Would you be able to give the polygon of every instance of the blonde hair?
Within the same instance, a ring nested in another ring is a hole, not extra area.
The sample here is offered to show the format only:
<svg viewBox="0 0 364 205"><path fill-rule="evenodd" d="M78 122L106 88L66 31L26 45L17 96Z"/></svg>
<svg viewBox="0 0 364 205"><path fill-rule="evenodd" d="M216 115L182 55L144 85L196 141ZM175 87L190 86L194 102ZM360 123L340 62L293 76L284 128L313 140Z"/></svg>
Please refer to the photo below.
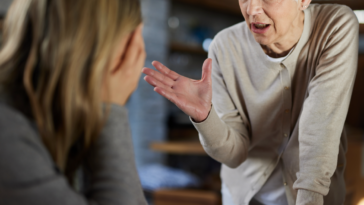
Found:
<svg viewBox="0 0 364 205"><path fill-rule="evenodd" d="M36 121L42 140L60 169L65 172L70 169L74 170L72 163L78 165L82 159L74 160L69 157L71 147L81 141L83 154L97 138L102 128L105 117L102 107L101 90L104 73L109 64L112 54L119 39L133 31L142 22L139 1L136 0L15 0L11 6L5 20L3 45L0 55L0 83L15 105L22 111Z"/></svg>

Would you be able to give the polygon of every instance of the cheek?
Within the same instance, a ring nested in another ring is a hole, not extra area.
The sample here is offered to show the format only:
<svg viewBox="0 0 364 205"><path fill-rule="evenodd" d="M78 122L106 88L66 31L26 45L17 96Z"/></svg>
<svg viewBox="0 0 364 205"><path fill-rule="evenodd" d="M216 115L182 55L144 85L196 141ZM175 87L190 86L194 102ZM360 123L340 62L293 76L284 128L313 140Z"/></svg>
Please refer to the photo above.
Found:
<svg viewBox="0 0 364 205"><path fill-rule="evenodd" d="M292 25L294 17L290 14L288 14L281 16L277 16L277 17L273 19L275 29L278 34L286 34L290 29Z"/></svg>
<svg viewBox="0 0 364 205"><path fill-rule="evenodd" d="M247 13L247 8L242 6L240 6L242 14L244 18L248 25L250 24L249 17Z"/></svg>

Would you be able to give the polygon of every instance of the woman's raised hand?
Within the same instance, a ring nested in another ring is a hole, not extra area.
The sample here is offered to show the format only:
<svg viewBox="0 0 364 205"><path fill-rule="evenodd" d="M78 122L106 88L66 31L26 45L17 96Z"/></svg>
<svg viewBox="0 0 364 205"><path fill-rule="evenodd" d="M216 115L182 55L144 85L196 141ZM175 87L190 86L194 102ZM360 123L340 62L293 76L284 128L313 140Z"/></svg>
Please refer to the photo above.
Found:
<svg viewBox="0 0 364 205"><path fill-rule="evenodd" d="M155 87L154 90L155 91L166 98L172 102L184 112L197 122L203 122L207 117L211 108L212 92L211 74L212 64L212 59L208 59L203 63L202 80L195 80L184 77L169 69L160 63L155 61L152 64L159 72L149 68L143 68L143 73L147 75L144 79L146 81L150 84Z"/></svg>

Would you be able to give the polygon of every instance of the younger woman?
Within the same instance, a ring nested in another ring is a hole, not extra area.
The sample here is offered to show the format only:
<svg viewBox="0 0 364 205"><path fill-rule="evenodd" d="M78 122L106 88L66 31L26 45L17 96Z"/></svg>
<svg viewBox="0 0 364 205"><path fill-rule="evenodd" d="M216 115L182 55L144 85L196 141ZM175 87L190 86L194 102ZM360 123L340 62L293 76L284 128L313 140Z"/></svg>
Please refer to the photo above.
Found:
<svg viewBox="0 0 364 205"><path fill-rule="evenodd" d="M89 204L106 205L133 205L146 204L135 166L126 109L122 106L136 87L146 57L142 35L141 15L139 1L133 0L15 0L6 16L3 45L0 55L0 93L1 97L0 108L0 204L13 205L84 205ZM81 193L71 188L76 171L82 164L86 180Z"/></svg>

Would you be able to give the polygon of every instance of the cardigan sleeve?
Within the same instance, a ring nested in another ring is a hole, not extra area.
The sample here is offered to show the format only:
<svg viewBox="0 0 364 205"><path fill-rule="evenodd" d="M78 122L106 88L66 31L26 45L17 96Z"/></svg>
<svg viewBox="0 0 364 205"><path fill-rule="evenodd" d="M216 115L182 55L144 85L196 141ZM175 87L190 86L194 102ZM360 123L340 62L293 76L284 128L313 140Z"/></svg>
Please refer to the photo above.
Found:
<svg viewBox="0 0 364 205"><path fill-rule="evenodd" d="M68 183L64 175L57 170L47 150L41 141L38 133L28 120L18 112L6 106L0 104L0 204L13 205L101 205L122 205L126 204L135 205L144 205L146 204L136 170L132 150L132 145L128 129L126 112L125 108L112 106L111 113L99 139L93 148L92 153L88 158L90 170L92 173L92 178L90 190L88 194L84 195L74 190Z"/></svg>
<svg viewBox="0 0 364 205"><path fill-rule="evenodd" d="M331 18L333 19L330 26L332 29L330 34L327 38L326 44L316 68L316 72L314 77L309 84L308 95L304 103L299 125L299 171L297 174L297 179L294 185L294 189L299 189L315 192L324 195L328 194L331 181L330 180L336 170L339 151L340 140L349 106L356 74L358 58L358 20L350 8L341 6L336 15ZM298 198L297 201L305 201L302 199ZM305 196L299 193L298 197Z"/></svg>
<svg viewBox="0 0 364 205"><path fill-rule="evenodd" d="M244 122L238 110L234 104L227 90L216 53L215 44L213 43L210 48L209 56L212 60L212 88L213 92L212 107L208 117L203 123L196 123L191 120L195 127L199 133L201 143L208 154L216 160L232 168L236 168L246 160L250 143L249 134L246 121Z"/></svg>

